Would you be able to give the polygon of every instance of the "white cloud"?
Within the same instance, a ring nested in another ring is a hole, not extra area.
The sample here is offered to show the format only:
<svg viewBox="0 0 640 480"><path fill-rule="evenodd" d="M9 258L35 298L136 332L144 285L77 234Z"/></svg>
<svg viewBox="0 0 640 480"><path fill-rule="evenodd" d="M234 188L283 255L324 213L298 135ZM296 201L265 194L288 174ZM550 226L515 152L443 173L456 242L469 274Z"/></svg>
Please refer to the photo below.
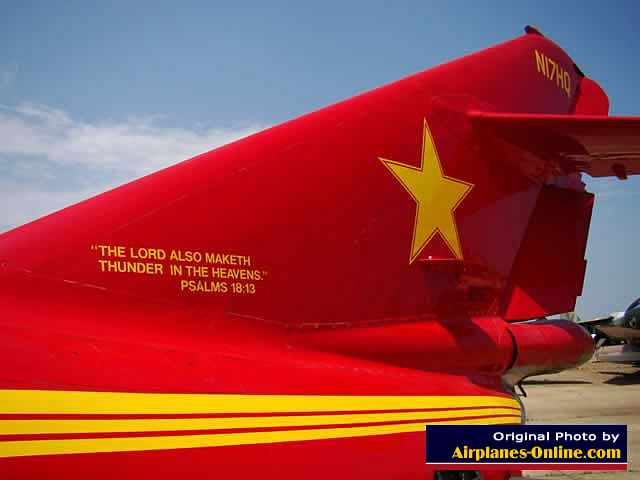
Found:
<svg viewBox="0 0 640 480"><path fill-rule="evenodd" d="M65 165L81 165L99 168L107 167L140 175L190 157L255 132L258 128L230 129L210 129L200 133L185 129L155 126L153 119L135 118L119 122L108 122L93 124L73 120L65 112L43 106L21 105L14 108L0 108L0 138L4 139L0 146L0 154L24 156L41 156L54 163Z"/></svg>
<svg viewBox="0 0 640 480"><path fill-rule="evenodd" d="M88 197L116 185L194 156L255 132L264 127L250 127L237 129L215 128L199 131L159 126L154 118L132 118L118 122L114 121L91 123L76 120L63 111L40 105L25 104L14 107L0 106L0 222L0 232Z"/></svg>

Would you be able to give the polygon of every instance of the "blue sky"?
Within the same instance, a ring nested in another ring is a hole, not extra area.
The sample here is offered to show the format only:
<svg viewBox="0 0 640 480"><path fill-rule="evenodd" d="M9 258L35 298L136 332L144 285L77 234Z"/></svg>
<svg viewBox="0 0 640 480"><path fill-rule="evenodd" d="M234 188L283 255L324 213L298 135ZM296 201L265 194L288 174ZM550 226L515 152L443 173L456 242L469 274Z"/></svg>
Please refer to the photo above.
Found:
<svg viewBox="0 0 640 480"><path fill-rule="evenodd" d="M446 61L520 35L525 24L532 24L564 48L584 71L609 93L612 115L640 115L640 98L636 91L640 45L637 23L640 6L631 1L616 1L611 8L600 2L553 1L529 2L375 2L141 2L4 2L0 19L0 232L120 183L269 126ZM578 301L578 314L587 317L625 308L640 292L636 276L639 265L636 247L640 234L637 212L640 205L640 181L587 180L590 190L598 193L588 247L588 268L583 295Z"/></svg>

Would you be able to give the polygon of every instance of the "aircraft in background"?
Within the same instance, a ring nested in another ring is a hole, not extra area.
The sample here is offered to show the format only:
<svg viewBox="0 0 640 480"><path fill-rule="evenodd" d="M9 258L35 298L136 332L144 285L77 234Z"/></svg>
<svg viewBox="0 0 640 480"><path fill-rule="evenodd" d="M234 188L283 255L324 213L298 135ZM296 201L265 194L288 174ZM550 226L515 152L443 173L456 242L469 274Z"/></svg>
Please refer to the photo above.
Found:
<svg viewBox="0 0 640 480"><path fill-rule="evenodd" d="M582 286L593 195L586 191L580 175L626 177L640 172L640 118L608 117L608 96L554 43L529 26L526 35L351 98L170 167L0 235L0 472L4 478L161 478L217 476L237 478L441 478L424 464L425 423L506 424L525 422L525 411L512 387L526 376L573 367L591 358L594 344L581 327L564 320L518 324L514 322L573 310ZM521 472L484 471L484 480L507 479Z"/></svg>
<svg viewBox="0 0 640 480"><path fill-rule="evenodd" d="M624 311L610 313L609 315L587 320L578 320L577 323L587 329L593 336L598 346L595 355L598 360L619 363L631 363L640 362L640 298L638 298Z"/></svg>

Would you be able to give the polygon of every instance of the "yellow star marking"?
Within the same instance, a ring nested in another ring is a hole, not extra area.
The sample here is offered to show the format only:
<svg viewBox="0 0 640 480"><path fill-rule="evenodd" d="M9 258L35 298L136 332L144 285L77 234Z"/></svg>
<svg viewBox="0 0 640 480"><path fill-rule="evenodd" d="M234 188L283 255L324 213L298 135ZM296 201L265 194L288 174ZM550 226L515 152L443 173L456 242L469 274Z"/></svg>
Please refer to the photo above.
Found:
<svg viewBox="0 0 640 480"><path fill-rule="evenodd" d="M413 262L435 234L439 233L455 257L459 259L463 258L458 232L453 212L464 199L474 185L470 183L444 175L433 139L428 124L425 118L423 132L423 141L421 163L419 168L385 159L379 158L412 197L416 203L413 237L409 263Z"/></svg>

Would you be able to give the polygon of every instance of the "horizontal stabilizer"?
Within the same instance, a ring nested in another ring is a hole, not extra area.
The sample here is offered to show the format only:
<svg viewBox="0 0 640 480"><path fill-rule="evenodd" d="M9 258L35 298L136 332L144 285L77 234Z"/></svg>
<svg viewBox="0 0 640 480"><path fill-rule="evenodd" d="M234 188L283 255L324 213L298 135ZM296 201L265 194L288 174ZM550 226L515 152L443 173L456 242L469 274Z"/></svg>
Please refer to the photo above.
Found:
<svg viewBox="0 0 640 480"><path fill-rule="evenodd" d="M555 115L499 113L471 111L466 113L475 129L488 130L498 137L551 163L557 174L568 174L576 172L584 172L593 177L615 176L623 180L629 175L640 174L640 117L611 117L599 115Z"/></svg>

